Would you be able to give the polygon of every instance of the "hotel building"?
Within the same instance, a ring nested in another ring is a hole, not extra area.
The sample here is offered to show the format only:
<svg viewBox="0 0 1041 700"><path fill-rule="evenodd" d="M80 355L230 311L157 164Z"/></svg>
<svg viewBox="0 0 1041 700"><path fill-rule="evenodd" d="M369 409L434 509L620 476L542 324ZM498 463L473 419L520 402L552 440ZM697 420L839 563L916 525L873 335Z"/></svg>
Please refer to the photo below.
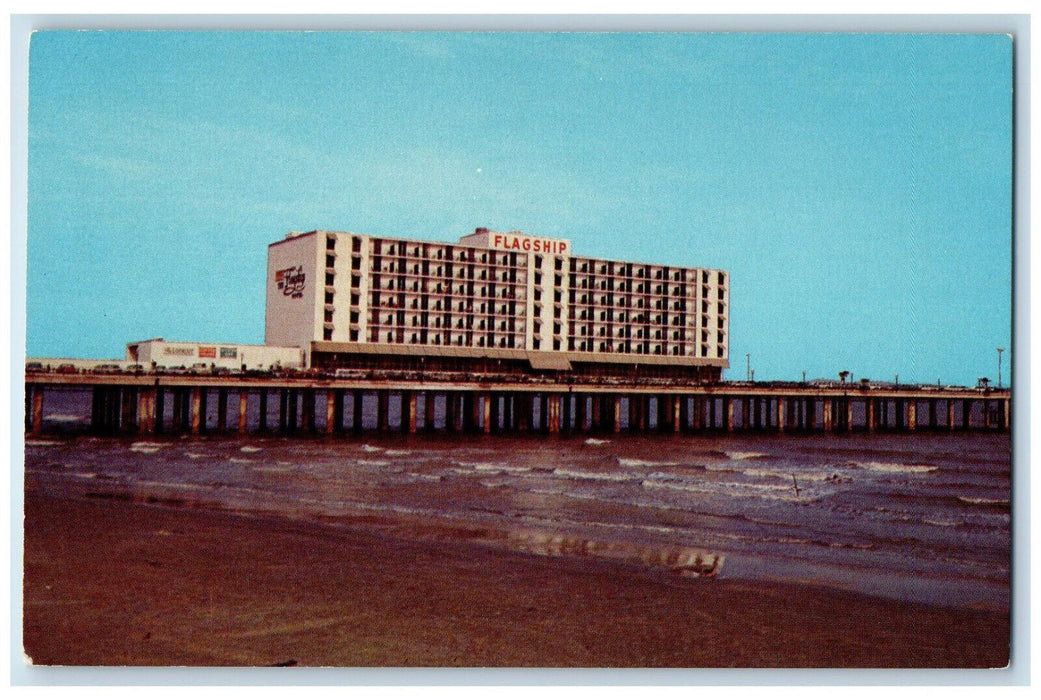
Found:
<svg viewBox="0 0 1041 700"><path fill-rule="evenodd" d="M714 382L728 365L729 276L726 271L600 259L575 255L569 240L528 236L518 232L501 233L482 228L452 244L327 231L295 232L269 246L265 338L267 346L300 347L305 367L463 371L490 373L568 372L577 375L682 377Z"/></svg>

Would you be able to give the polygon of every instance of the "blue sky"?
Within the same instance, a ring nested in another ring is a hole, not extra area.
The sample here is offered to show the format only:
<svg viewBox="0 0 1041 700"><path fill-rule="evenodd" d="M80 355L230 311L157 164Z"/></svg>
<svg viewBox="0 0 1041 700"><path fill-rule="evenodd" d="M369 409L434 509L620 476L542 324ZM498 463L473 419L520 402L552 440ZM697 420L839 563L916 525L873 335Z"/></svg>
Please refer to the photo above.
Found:
<svg viewBox="0 0 1041 700"><path fill-rule="evenodd" d="M731 365L727 378L744 379L747 352L759 379L796 379L852 371L856 377L965 384L996 373L996 348L1011 345L1012 42L1006 35L147 32L35 32L30 48L26 351L32 356L120 357L126 342L159 336L176 340L263 342L266 246L291 230L326 229L451 241L481 226L572 239L577 254L726 269L731 272Z"/></svg>

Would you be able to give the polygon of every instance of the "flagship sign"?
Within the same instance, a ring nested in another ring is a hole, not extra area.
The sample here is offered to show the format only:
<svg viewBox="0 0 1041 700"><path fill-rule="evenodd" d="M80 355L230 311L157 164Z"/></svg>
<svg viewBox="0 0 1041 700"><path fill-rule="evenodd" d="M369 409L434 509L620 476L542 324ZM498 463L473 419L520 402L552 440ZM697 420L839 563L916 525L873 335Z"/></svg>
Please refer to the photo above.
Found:
<svg viewBox="0 0 1041 700"><path fill-rule="evenodd" d="M293 298L301 298L305 286L306 276L301 265L276 271L275 275L275 279L277 287L286 296Z"/></svg>
<svg viewBox="0 0 1041 700"><path fill-rule="evenodd" d="M502 250L553 254L559 255L570 254L569 241L556 239L540 238L510 233L489 232L489 239L491 247Z"/></svg>

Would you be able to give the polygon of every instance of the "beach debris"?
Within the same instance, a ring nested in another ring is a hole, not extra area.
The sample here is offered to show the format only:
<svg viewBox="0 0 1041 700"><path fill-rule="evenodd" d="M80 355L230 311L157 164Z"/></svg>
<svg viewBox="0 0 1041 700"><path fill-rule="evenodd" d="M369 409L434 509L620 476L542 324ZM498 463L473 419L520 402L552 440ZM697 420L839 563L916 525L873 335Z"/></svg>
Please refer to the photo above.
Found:
<svg viewBox="0 0 1041 700"><path fill-rule="evenodd" d="M799 497L801 489L798 486L796 477L794 473L792 474L793 484L797 499Z"/></svg>

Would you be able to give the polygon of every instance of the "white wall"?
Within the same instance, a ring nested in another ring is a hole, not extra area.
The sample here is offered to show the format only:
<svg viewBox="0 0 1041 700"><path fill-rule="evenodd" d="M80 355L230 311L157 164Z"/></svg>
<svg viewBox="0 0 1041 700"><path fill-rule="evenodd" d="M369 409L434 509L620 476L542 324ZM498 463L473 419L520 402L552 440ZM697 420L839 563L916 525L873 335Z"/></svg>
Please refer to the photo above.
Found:
<svg viewBox="0 0 1041 700"><path fill-rule="evenodd" d="M266 287L265 346L308 347L311 341L322 339L322 319L321 308L324 301L325 263L324 257L325 233L309 233L269 245ZM301 271L304 280L290 279L294 284L279 286L279 271Z"/></svg>

